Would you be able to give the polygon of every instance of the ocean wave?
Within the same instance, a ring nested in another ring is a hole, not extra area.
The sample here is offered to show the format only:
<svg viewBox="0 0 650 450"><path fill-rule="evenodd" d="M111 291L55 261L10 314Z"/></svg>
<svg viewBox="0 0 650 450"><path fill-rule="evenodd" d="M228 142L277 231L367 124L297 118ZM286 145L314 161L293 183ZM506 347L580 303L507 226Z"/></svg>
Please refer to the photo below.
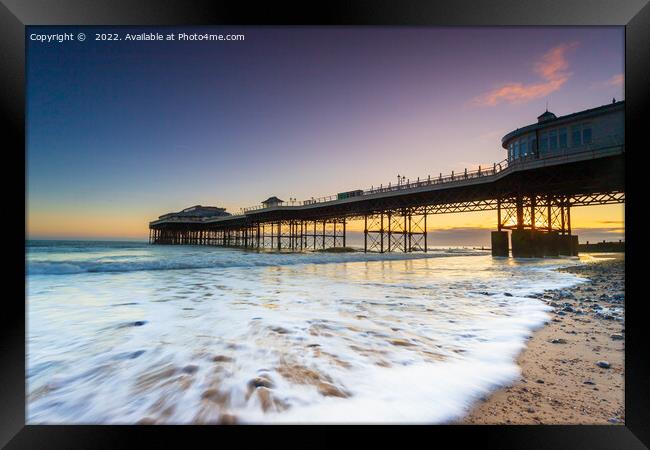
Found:
<svg viewBox="0 0 650 450"><path fill-rule="evenodd" d="M27 261L27 275L63 275L88 273L202 269L245 267L282 266L301 264L321 264L374 261L394 261L455 256L478 256L486 253L478 251L454 249L424 253L413 253L409 254L395 253L386 254L357 252L344 254L307 253L275 253L265 252L259 253L219 249L212 252L203 250L187 253L164 252L150 255L121 258L99 257L84 259L72 259L60 260L43 258L43 252Z"/></svg>

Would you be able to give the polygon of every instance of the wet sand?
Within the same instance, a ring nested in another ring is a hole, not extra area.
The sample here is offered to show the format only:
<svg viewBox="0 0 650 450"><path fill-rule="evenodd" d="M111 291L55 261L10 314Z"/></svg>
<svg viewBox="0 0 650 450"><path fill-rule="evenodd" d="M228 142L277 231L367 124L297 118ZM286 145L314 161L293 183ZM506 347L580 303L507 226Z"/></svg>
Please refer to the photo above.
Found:
<svg viewBox="0 0 650 450"><path fill-rule="evenodd" d="M460 423L467 424L623 424L625 419L624 400L624 303L624 254L593 255L604 260L593 264L562 269L590 280L570 289L546 292L538 297L553 307L552 318L543 328L534 333L517 361L522 370L519 381L481 400Z"/></svg>

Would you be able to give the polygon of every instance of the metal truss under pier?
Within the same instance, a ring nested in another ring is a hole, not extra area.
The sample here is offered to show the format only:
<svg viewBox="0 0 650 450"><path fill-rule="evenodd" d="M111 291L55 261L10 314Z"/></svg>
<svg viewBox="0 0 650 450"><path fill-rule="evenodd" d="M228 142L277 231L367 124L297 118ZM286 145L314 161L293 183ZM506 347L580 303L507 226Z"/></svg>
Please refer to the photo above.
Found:
<svg viewBox="0 0 650 450"><path fill-rule="evenodd" d="M550 194L542 195L529 194L510 197L497 200L497 223L498 231L492 233L492 255L497 256L508 256L509 252L508 246L507 229L512 232L512 254L516 257L539 257L564 255L571 256L578 256L578 236L572 235L571 224L571 206L598 205L624 203L625 197L624 192L607 192L576 196L554 195Z"/></svg>
<svg viewBox="0 0 650 450"><path fill-rule="evenodd" d="M294 251L317 250L346 246L346 219L332 219L328 220L290 220L271 222L262 222L252 223L248 226L221 228L195 227L151 228L149 242L155 244L188 245L207 245L253 249L259 249L290 250Z"/></svg>
<svg viewBox="0 0 650 450"><path fill-rule="evenodd" d="M364 216L364 251L377 251L382 252L400 251L404 252L421 251L427 252L427 234L426 230L427 212L423 211L419 214L413 214L414 210L401 210Z"/></svg>

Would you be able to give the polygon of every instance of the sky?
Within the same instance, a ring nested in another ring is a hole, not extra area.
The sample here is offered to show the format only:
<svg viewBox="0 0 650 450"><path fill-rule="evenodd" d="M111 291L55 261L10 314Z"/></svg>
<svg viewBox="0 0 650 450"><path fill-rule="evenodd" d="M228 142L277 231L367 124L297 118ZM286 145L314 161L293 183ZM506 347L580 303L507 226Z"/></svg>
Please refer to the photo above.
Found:
<svg viewBox="0 0 650 450"><path fill-rule="evenodd" d="M479 28L365 27L27 27L27 234L29 238L98 239L147 239L149 222L162 214L197 204L222 206L234 214L271 196L301 200L395 182L398 174L414 179L491 165L507 157L500 138L508 132L531 123L547 108L558 116L624 99L624 31L622 27L487 27ZM496 226L496 212L436 216L429 225L446 244L461 238L480 246ZM617 240L624 237L623 205L572 209L572 227L588 240ZM145 32L244 34L245 41L95 41L95 33L141 33ZM86 33L86 41L45 42L30 39L31 34Z"/></svg>

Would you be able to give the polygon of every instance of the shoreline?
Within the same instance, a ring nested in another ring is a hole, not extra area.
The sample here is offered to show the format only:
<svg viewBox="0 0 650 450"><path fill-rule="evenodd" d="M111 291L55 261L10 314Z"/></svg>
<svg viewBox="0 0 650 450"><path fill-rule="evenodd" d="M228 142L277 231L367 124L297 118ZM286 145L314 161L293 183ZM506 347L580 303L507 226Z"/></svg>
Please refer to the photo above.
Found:
<svg viewBox="0 0 650 450"><path fill-rule="evenodd" d="M624 296L624 254L593 255L606 260L556 270L576 274L589 280L568 289L550 290L536 296L553 308L550 320L541 328L535 331L518 357L517 364L521 370L520 378L510 385L497 390L477 402L458 423L463 424L607 424L625 424L624 396L624 351L625 347Z"/></svg>

